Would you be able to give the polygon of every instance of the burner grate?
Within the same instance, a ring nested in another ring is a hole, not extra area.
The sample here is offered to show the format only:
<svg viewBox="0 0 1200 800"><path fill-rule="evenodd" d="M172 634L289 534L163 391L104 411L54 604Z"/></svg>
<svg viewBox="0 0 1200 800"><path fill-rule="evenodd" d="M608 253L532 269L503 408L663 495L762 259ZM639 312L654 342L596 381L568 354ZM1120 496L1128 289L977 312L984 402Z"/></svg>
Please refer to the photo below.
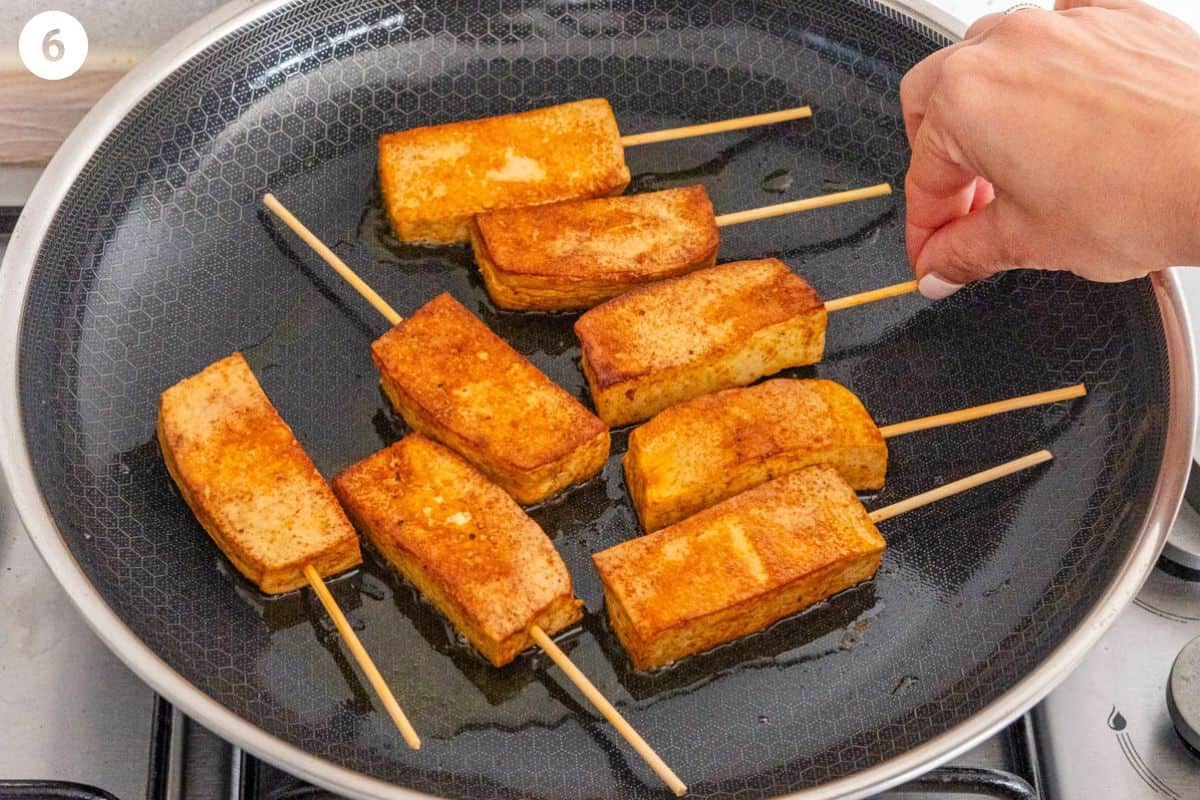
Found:
<svg viewBox="0 0 1200 800"><path fill-rule="evenodd" d="M339 796L296 778L226 742L182 714L161 697L156 700L147 800L337 800ZM1001 800L1039 800L1041 783L1030 717L1026 715L962 758L880 796L880 800L901 800L908 797L935 798L968 796ZM8 800L0 787L0 800ZM78 795L83 800L94 795Z"/></svg>

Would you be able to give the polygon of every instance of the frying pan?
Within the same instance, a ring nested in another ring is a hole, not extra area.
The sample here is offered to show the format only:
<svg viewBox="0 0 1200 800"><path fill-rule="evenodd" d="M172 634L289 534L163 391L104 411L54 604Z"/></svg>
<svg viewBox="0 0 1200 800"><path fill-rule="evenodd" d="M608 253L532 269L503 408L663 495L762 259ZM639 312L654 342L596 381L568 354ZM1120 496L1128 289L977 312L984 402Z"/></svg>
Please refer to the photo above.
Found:
<svg viewBox="0 0 1200 800"><path fill-rule="evenodd" d="M404 747L352 669L307 592L267 599L241 580L210 543L171 484L152 436L159 391L238 348L326 476L405 433L378 390L367 344L383 330L378 318L259 207L261 193L273 190L404 314L447 289L570 392L586 397L570 315L507 314L492 307L465 249L407 249L390 240L374 186L375 138L382 131L599 96L610 97L625 133L810 103L817 115L807 122L642 148L628 154L636 191L704 181L722 211L887 179L901 186L907 155L896 88L904 70L948 39L928 24L875 1L531 3L300 0L228 7L142 64L95 109L48 168L14 234L1 273L3 465L23 520L50 567L103 639L146 681L208 727L289 771L349 795L560 798L657 797L666 792L540 655L526 655L505 670L490 669L377 557L332 585L427 744L417 753ZM862 797L911 777L975 743L1042 697L1098 637L1151 569L1181 497L1192 437L1193 384L1185 315L1170 275L1117 285L1088 284L1058 273L1011 273L934 304L910 296L839 315L830 324L827 360L792 374L833 378L853 388L881 423L1085 380L1091 392L1084 400L905 437L893 443L889 485L870 504L883 504L1046 445L1057 454L1054 463L884 524L890 547L877 579L761 633L654 673L634 672L607 625L590 553L639 533L621 478L622 430L602 476L531 511L564 556L589 615L563 646L692 787L693 797ZM902 197L744 226L724 234L721 260L780 255L831 298L905 279Z"/></svg>

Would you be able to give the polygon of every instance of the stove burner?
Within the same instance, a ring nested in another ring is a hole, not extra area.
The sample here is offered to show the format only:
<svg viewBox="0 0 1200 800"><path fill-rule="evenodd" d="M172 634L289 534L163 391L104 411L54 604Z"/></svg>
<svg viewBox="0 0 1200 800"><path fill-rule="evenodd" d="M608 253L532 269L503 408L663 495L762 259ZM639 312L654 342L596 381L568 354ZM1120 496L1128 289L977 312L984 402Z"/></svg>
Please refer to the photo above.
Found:
<svg viewBox="0 0 1200 800"><path fill-rule="evenodd" d="M1200 757L1200 637L1196 637L1184 646L1173 664L1167 688L1167 703L1170 715L1177 732L1193 753Z"/></svg>

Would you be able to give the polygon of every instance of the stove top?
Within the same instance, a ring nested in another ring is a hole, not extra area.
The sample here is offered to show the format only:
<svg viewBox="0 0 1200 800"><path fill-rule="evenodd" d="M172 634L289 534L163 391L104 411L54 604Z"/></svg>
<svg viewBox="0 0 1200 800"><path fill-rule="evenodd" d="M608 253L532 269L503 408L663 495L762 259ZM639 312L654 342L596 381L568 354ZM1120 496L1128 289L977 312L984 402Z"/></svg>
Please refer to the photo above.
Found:
<svg viewBox="0 0 1200 800"><path fill-rule="evenodd" d="M1108 798L1195 800L1200 797L1200 753L1191 750L1173 724L1166 693L1174 662L1187 643L1200 638L1200 573L1189 574L1164 559L1150 577L1132 606L1120 615L1082 664L1033 711L1035 739L1045 781L1045 796L1057 800ZM1200 680L1195 680L1185 698L1176 691L1179 700L1191 700L1190 736L1196 736L1195 704L1200 698ZM1200 514L1185 504L1177 526L1200 526Z"/></svg>
<svg viewBox="0 0 1200 800"><path fill-rule="evenodd" d="M65 780L103 787L123 800L144 796L154 693L134 676L91 631L35 551L16 514L4 482L0 479L0 650L0 766L0 779L31 778ZM0 800L9 799L0 787Z"/></svg>

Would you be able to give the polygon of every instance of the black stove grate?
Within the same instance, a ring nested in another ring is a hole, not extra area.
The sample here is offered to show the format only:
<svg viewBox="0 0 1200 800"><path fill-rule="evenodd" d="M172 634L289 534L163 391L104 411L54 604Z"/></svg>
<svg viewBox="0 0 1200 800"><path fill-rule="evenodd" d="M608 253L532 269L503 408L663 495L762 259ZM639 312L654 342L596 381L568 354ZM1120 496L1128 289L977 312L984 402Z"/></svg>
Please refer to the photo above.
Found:
<svg viewBox="0 0 1200 800"><path fill-rule="evenodd" d="M338 795L307 783L235 747L175 710L170 703L160 697L156 700L147 793L148 800L337 800ZM1005 800L1039 800L1041 778L1028 714L995 735L990 750L992 765L984 766L969 763L971 755L955 763L931 771L897 789L879 796L881 800L900 794L934 798L967 796ZM47 795L56 798L112 798L102 792L96 795ZM8 799L0 782L0 800ZM37 795L13 795L21 800Z"/></svg>

